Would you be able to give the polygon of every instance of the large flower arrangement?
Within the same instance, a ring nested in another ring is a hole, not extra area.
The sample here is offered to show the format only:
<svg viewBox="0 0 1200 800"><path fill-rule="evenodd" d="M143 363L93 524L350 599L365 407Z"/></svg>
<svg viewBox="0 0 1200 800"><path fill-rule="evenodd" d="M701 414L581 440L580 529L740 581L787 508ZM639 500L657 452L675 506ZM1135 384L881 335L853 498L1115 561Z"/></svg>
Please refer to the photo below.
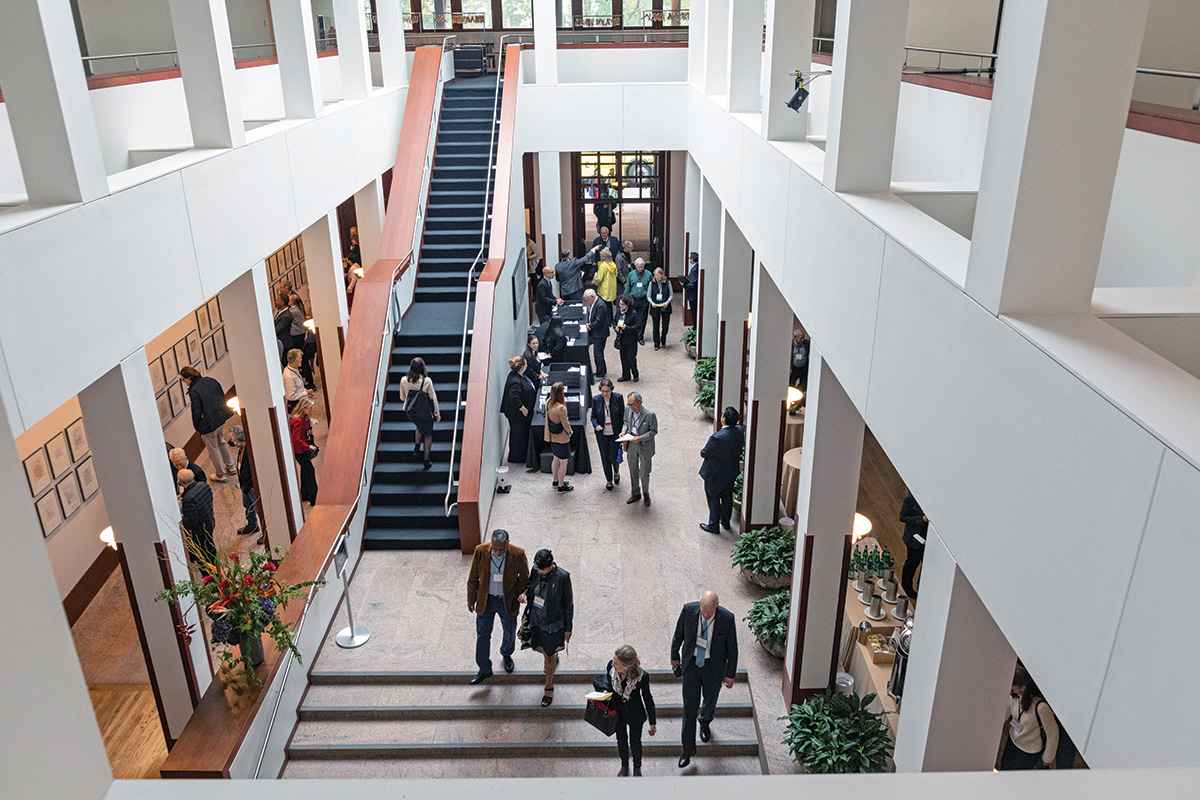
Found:
<svg viewBox="0 0 1200 800"><path fill-rule="evenodd" d="M155 600L189 600L212 620L211 639L214 644L245 645L266 635L270 636L279 652L290 650L299 662L300 654L295 645L291 626L280 619L277 612L293 598L304 595L307 588L322 581L306 581L295 584L284 584L275 577L278 563L286 553L277 546L273 551L261 552L217 554L215 564L199 557L201 577L196 580L181 580L172 587L159 593ZM239 672L255 685L261 685L261 681L255 673L249 645L235 651L230 646L219 653L223 670ZM195 628L185 623L179 629L189 644ZM197 555L197 549L189 544L189 550Z"/></svg>

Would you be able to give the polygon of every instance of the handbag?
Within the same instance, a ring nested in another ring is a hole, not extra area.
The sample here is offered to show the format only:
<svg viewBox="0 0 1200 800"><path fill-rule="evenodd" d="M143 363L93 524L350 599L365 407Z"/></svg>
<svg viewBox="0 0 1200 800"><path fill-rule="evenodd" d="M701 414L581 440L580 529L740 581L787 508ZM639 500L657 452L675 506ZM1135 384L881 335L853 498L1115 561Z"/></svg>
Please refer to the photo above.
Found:
<svg viewBox="0 0 1200 800"><path fill-rule="evenodd" d="M525 604L520 623L517 632L517 637L520 642L520 649L524 650L532 648L532 642L529 604Z"/></svg>
<svg viewBox="0 0 1200 800"><path fill-rule="evenodd" d="M586 704L584 718L586 722L594 727L606 736L612 736L615 732L617 724L617 711L611 701L611 693L608 693L608 699L601 699L589 697Z"/></svg>

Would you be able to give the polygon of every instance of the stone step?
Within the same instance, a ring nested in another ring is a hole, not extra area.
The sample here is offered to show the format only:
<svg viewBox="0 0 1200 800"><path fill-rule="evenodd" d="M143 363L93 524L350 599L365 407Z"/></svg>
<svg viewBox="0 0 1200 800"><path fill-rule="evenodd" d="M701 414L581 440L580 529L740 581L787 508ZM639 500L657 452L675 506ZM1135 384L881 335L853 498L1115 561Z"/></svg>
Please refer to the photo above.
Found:
<svg viewBox="0 0 1200 800"><path fill-rule="evenodd" d="M300 720L307 722L389 720L460 720L507 719L519 717L536 717L549 720L573 720L580 716L581 706L557 704L541 709L539 690L524 689L524 705L473 704L463 705L382 705L371 704L358 706L334 705L315 705L307 700L299 713ZM723 695L718 707L720 718L752 717L754 704L746 702L726 702ZM676 718L683 716L682 702L661 703L656 700L656 712L659 719Z"/></svg>
<svg viewBox="0 0 1200 800"><path fill-rule="evenodd" d="M467 685L475 671L332 670L318 669L310 673L310 686L327 685L443 685L448 687ZM519 671L509 674L501 672L491 677L481 687L469 687L478 691L484 686L526 684L540 680L541 672ZM590 684L601 670L579 669L559 669L555 675L555 684L572 683ZM654 685L678 683L670 670L652 669L646 671L653 677ZM746 671L738 671L732 689L722 689L722 697L729 691L736 691L739 685L748 686L748 677Z"/></svg>
<svg viewBox="0 0 1200 800"><path fill-rule="evenodd" d="M614 738L608 741L608 748L586 759L567 754L529 758L517 754L501 759L474 758L449 760L424 758L389 759L304 759L289 761L282 777L289 779L419 779L558 777L615 777L620 766ZM677 768L678 753L666 756L645 756L642 768L644 777L715 775L762 775L761 763L756 756L706 756L701 749L686 770ZM643 742L652 739L643 731Z"/></svg>

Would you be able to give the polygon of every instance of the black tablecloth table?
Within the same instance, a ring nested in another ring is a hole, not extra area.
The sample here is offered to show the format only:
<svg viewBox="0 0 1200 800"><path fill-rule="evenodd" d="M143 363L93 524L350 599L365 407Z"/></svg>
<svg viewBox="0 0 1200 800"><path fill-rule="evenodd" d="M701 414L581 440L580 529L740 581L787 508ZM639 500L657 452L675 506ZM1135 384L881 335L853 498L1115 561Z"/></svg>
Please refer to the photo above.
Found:
<svg viewBox="0 0 1200 800"><path fill-rule="evenodd" d="M575 451L574 470L575 474L590 474L592 470L587 433L590 429L590 397L586 374L586 364L575 364L577 371L569 372L562 376L568 395L567 399L569 418L573 430L569 446ZM530 468L540 467L542 452L549 450L549 443L545 441L545 415L544 398L549 388L540 393L531 423L526 465ZM553 382L546 381L547 387Z"/></svg>
<svg viewBox="0 0 1200 800"><path fill-rule="evenodd" d="M567 304L552 308L552 317L562 318L563 328L568 342L564 352L563 363L581 364L586 368L588 387L592 385L593 381L590 354L590 343L586 320L588 310L581 304ZM549 323L548 322L537 327L535 334L544 348L545 333ZM548 361L542 360L542 369L547 371Z"/></svg>

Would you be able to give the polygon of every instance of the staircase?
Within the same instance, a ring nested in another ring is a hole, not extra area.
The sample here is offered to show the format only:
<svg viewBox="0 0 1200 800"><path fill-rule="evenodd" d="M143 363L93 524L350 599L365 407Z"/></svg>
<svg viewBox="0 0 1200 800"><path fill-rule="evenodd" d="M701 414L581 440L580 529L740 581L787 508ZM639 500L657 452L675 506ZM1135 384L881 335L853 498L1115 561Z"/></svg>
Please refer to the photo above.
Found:
<svg viewBox="0 0 1200 800"><path fill-rule="evenodd" d="M619 767L615 737L606 738L583 720L584 699L598 670L558 671L554 705L541 709L541 672L499 673L480 686L470 686L470 672L353 672L317 670L313 673L288 750L284 778L493 778L498 777L615 776ZM740 774L762 774L752 697L746 673L740 673L732 689L722 689L710 743L700 743L690 766L680 771L682 708L680 683L669 671L651 671L658 718L657 735L653 737L643 728L643 772L645 776Z"/></svg>
<svg viewBox="0 0 1200 800"><path fill-rule="evenodd" d="M428 197L413 305L394 338L363 542L366 549L459 549L458 517L445 515L444 507L455 421L455 402L458 386L464 312L473 313L474 284L467 294L467 276L479 251L492 177L489 173L489 150L497 120L493 119L496 77L451 80L445 85ZM430 470L423 470L423 457L413 455L414 433L398 398L399 383L413 357L423 357L438 398L442 421L435 423ZM454 452L455 484L449 501L455 503L465 415L460 413ZM462 378L465 404L471 340L469 333Z"/></svg>

